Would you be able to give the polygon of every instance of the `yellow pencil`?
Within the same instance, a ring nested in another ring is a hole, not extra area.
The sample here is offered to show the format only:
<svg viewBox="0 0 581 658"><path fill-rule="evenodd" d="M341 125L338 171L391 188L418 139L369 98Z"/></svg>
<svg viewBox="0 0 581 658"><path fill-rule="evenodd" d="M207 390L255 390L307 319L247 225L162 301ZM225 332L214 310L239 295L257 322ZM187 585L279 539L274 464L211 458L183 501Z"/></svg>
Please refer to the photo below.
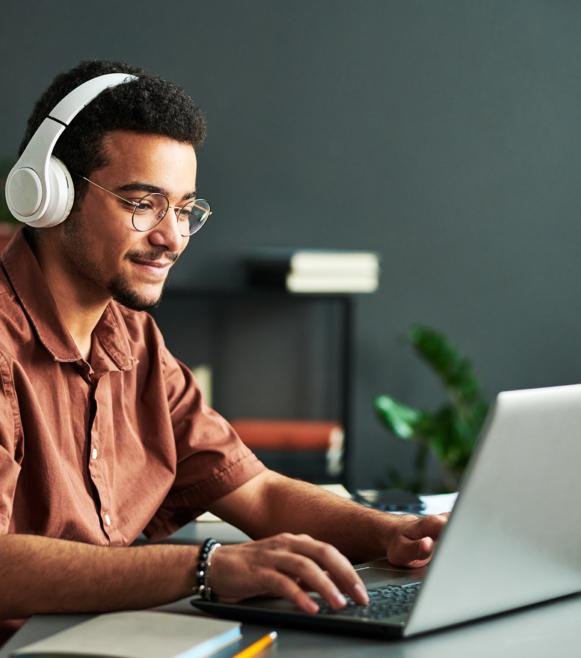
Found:
<svg viewBox="0 0 581 658"><path fill-rule="evenodd" d="M233 658L249 658L253 657L276 640L277 636L277 632L274 631L269 634L263 637L251 645L234 656Z"/></svg>

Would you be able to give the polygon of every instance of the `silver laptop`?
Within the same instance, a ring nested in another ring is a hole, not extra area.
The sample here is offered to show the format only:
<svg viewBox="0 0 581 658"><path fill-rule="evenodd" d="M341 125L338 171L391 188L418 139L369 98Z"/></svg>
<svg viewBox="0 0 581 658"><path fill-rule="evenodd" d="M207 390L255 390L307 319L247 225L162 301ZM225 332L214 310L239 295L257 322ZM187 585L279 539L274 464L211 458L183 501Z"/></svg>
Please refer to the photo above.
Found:
<svg viewBox="0 0 581 658"><path fill-rule="evenodd" d="M422 569L412 570L393 567L384 560L355 566L371 594L369 606L359 606L350 601L345 610L333 611L322 601L321 611L314 615L305 614L284 600L256 598L233 604L210 603L195 599L191 603L198 608L221 617L262 624L288 625L321 630L401 636L410 636L477 619L580 592L581 588L581 525L578 520L581 501L581 385L501 392L490 413L462 484L456 504L430 564Z"/></svg>

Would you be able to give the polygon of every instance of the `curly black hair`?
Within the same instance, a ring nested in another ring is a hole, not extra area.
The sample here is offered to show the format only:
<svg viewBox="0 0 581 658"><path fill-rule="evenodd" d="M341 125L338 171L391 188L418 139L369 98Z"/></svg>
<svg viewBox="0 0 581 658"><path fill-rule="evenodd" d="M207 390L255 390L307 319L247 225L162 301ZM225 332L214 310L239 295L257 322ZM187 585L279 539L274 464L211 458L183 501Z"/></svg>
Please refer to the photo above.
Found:
<svg viewBox="0 0 581 658"><path fill-rule="evenodd" d="M26 132L19 149L20 156L33 135L58 102L74 89L92 78L111 73L126 73L137 76L137 80L106 89L79 112L57 141L53 154L65 163L69 170L87 177L107 164L107 155L103 148L103 139L110 131L121 130L165 136L183 143L190 143L194 147L201 145L206 135L206 122L200 110L180 87L160 77L122 62L96 60L82 62L68 72L58 75L38 100L28 121ZM81 201L88 183L75 176L75 201Z"/></svg>

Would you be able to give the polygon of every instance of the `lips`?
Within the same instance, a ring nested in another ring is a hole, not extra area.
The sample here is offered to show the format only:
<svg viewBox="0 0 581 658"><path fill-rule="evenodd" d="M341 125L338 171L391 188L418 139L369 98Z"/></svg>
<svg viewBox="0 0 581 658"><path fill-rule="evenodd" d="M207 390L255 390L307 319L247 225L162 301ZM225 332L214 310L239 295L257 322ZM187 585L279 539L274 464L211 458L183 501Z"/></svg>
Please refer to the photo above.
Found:
<svg viewBox="0 0 581 658"><path fill-rule="evenodd" d="M152 261L143 259L131 258L131 262L139 268L143 272L155 277L161 278L166 276L170 267L173 263L166 260L162 260Z"/></svg>
<svg viewBox="0 0 581 658"><path fill-rule="evenodd" d="M132 258L131 261L137 264L149 267L158 268L162 269L170 267L173 263L169 261L163 261L159 260L155 261L146 260L142 259Z"/></svg>

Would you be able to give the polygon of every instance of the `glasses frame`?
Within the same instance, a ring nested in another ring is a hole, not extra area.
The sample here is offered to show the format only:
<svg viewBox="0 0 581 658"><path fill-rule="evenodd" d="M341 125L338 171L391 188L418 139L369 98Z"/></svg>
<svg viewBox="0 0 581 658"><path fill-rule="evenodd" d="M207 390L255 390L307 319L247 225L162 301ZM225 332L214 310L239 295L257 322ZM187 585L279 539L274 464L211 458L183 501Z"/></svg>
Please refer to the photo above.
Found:
<svg viewBox="0 0 581 658"><path fill-rule="evenodd" d="M181 207L171 205L167 196L161 192L147 193L136 202L123 197L79 174L75 174L79 177L106 192L134 207L132 215L132 224L134 229L140 232L147 232L153 229L161 223L167 214L169 209L173 209L179 223L179 217L185 206ZM160 196L166 199L168 208L158 222L148 229L140 229L135 224L135 213L141 202L145 198L151 196ZM194 202L194 206L200 208L200 206L196 206L195 201L204 201L208 206L207 214L204 220L196 230L185 235L179 234L183 237L189 237L199 231L212 213L209 202L204 199L199 199L195 198L184 205L188 205Z"/></svg>

